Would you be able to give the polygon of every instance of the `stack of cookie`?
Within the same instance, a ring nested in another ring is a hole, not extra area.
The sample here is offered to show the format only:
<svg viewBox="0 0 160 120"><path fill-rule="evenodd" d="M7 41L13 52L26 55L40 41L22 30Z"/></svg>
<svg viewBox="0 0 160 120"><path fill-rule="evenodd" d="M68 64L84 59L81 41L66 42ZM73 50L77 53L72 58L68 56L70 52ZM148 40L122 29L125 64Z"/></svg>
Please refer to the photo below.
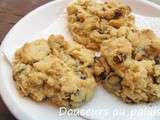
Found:
<svg viewBox="0 0 160 120"><path fill-rule="evenodd" d="M37 40L31 43L27 43L16 51L15 58L13 65L13 77L16 82L19 91L24 97L29 97L38 102L47 100L58 106L62 106L74 108L79 106L88 101L93 97L97 86L97 82L104 87L107 91L112 93L119 97L125 102L130 103L150 102L160 99L160 42L158 37L150 30L140 30L136 28L134 17L131 13L131 9L129 6L119 3L100 3L89 0L79 0L67 7L68 19L68 26L73 38L77 43L66 42L62 35L52 35L46 40Z"/></svg>

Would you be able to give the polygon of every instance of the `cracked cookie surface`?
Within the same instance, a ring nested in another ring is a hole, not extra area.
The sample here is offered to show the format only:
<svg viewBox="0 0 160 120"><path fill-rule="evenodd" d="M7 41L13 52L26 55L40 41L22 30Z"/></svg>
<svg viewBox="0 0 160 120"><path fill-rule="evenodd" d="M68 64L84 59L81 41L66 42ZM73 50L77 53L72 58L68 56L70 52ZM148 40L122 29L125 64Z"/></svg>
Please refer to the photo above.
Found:
<svg viewBox="0 0 160 120"><path fill-rule="evenodd" d="M16 51L15 58L13 65L13 77L16 83L18 89L22 96L29 97L38 102L48 100L52 103L58 106L70 107L73 108L77 107L90 100L93 96L96 88L96 84L91 67L94 61L94 53L77 44L72 45L65 41L63 37L59 35L51 35L48 40L37 40L30 43L27 43Z"/></svg>

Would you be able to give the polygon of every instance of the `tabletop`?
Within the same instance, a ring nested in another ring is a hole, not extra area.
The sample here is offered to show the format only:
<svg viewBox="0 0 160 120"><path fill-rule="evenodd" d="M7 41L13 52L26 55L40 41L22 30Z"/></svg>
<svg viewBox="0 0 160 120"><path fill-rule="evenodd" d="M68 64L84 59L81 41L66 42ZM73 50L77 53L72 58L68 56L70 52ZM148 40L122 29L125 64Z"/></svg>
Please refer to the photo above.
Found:
<svg viewBox="0 0 160 120"><path fill-rule="evenodd" d="M1 43L5 35L17 21L21 18L26 14L32 10L52 0L0 0L0 43ZM12 114L9 111L6 107L1 98L0 100L0 120L16 120Z"/></svg>
<svg viewBox="0 0 160 120"><path fill-rule="evenodd" d="M30 11L52 0L0 0L0 43L1 43L5 35L14 24L21 18ZM0 100L0 120L16 120L16 119L9 111L6 107L1 98ZM158 0L150 0L153 1L160 4L160 1Z"/></svg>

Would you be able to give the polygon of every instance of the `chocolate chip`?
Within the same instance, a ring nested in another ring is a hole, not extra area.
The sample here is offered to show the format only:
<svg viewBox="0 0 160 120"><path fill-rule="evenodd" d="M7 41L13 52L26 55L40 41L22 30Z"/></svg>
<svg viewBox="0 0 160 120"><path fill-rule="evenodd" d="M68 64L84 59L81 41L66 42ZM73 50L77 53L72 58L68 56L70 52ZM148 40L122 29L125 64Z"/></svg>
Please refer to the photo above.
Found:
<svg viewBox="0 0 160 120"><path fill-rule="evenodd" d="M160 64L160 55L157 55L154 59L156 64Z"/></svg>
<svg viewBox="0 0 160 120"><path fill-rule="evenodd" d="M81 79L85 80L87 78L85 77L87 76L83 75L82 74Z"/></svg>
<svg viewBox="0 0 160 120"><path fill-rule="evenodd" d="M82 80L86 80L87 78L87 74L83 72L80 72L80 77Z"/></svg>
<svg viewBox="0 0 160 120"><path fill-rule="evenodd" d="M117 19L123 16L123 11L122 13L121 9L116 9L114 12L114 19Z"/></svg>
<svg viewBox="0 0 160 120"><path fill-rule="evenodd" d="M114 63L118 64L123 63L126 59L127 58L126 54L122 53L118 53L117 55L113 57L113 59Z"/></svg>
<svg viewBox="0 0 160 120"><path fill-rule="evenodd" d="M77 21L82 22L86 21L85 20L83 16L79 15L77 15Z"/></svg>
<svg viewBox="0 0 160 120"><path fill-rule="evenodd" d="M136 50L132 51L132 58L135 59L136 55L136 51L134 51Z"/></svg>
<svg viewBox="0 0 160 120"><path fill-rule="evenodd" d="M106 72L102 72L100 75L100 79L103 80L105 80L107 77L107 73Z"/></svg>
<svg viewBox="0 0 160 120"><path fill-rule="evenodd" d="M69 97L68 96L67 101L71 101L71 97Z"/></svg>
<svg viewBox="0 0 160 120"><path fill-rule="evenodd" d="M80 64L84 64L84 61L80 61Z"/></svg>
<svg viewBox="0 0 160 120"><path fill-rule="evenodd" d="M100 34L104 34L104 31L102 29L98 29L98 31Z"/></svg>
<svg viewBox="0 0 160 120"><path fill-rule="evenodd" d="M82 70L83 69L80 69L76 71L76 72L80 79L85 80L86 80L88 76L87 72Z"/></svg>
<svg viewBox="0 0 160 120"><path fill-rule="evenodd" d="M72 108L73 107L71 103L69 103L68 108Z"/></svg>
<svg viewBox="0 0 160 120"><path fill-rule="evenodd" d="M86 67L91 68L94 66L91 64L90 64Z"/></svg>
<svg viewBox="0 0 160 120"><path fill-rule="evenodd" d="M154 79L154 83L159 84L160 84L160 76L155 76Z"/></svg>
<svg viewBox="0 0 160 120"><path fill-rule="evenodd" d="M106 9L104 8L102 8L102 11L106 11Z"/></svg>
<svg viewBox="0 0 160 120"><path fill-rule="evenodd" d="M78 96L80 93L80 89L77 89L76 92L72 93L76 96Z"/></svg>

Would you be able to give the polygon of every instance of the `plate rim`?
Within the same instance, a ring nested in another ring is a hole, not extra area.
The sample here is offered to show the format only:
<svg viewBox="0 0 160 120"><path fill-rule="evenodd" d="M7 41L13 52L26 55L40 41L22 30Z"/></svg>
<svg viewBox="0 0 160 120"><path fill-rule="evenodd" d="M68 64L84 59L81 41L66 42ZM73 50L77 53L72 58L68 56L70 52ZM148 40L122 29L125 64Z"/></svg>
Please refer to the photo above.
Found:
<svg viewBox="0 0 160 120"><path fill-rule="evenodd" d="M14 116L16 118L22 120L20 119L24 119L28 120L28 119L32 120L33 118L30 116L26 114L28 113L23 112L20 107L16 106L16 107L8 101L8 97L5 96L8 96L4 94L5 88L4 90L2 85L0 85L0 95L3 101L9 110ZM33 10L28 13L17 22L9 31L5 36L1 43L0 47L1 49L1 47L4 43L5 39L6 40L10 33L12 33L13 30L16 29L17 25L18 25L23 22L26 18L30 17L41 10L46 8L47 7L51 4L59 3L60 2L65 0L53 0L55 1L51 1ZM139 2L141 2L145 4L147 4L151 6L160 10L160 6L152 2L147 0L148 1L144 0L140 0ZM4 59L4 57L2 53L0 53L0 60ZM2 67L0 67L0 74L2 73L1 70L2 72ZM0 66L2 66L2 61L0 61ZM0 76L0 80L2 80L1 74Z"/></svg>

